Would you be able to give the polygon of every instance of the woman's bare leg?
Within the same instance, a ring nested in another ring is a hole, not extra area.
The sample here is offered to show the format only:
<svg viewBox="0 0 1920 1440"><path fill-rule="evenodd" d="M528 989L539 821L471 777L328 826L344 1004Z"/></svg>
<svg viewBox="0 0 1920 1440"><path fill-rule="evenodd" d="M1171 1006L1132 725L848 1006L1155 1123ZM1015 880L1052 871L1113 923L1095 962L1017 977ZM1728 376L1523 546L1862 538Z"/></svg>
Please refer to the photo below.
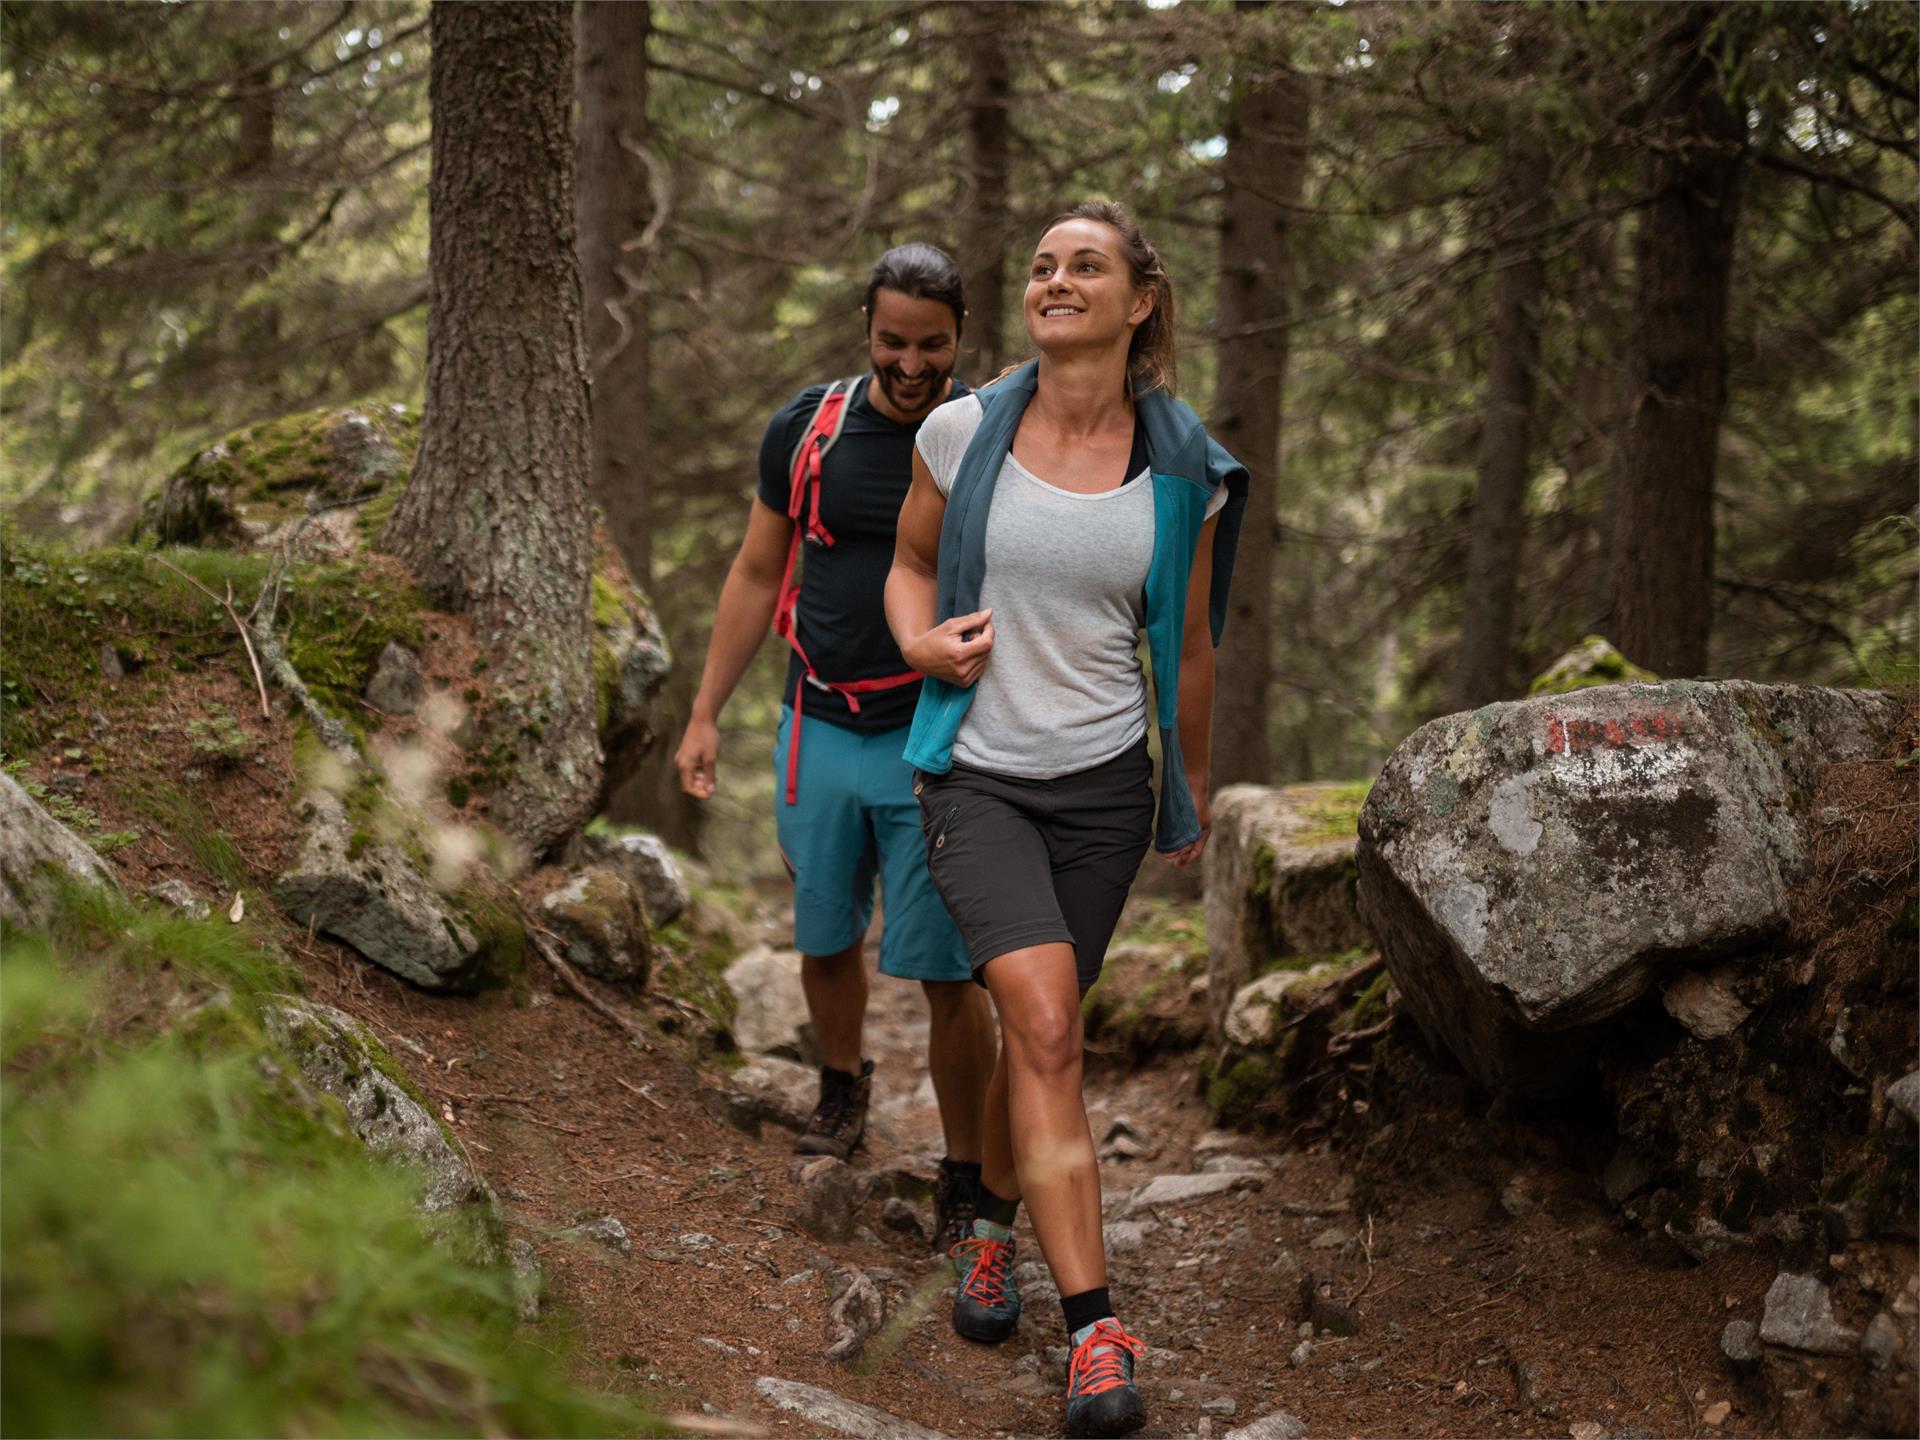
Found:
<svg viewBox="0 0 1920 1440"><path fill-rule="evenodd" d="M1083 1033L1073 949L1066 943L1050 943L1006 953L987 963L983 974L1000 1016L1003 1048L989 1089L983 1184L1005 1198L1023 1198L1059 1292L1069 1296L1106 1285L1098 1167L1082 1095ZM1004 1167L1009 1153L1019 1183L1011 1192L999 1188L1009 1178Z"/></svg>

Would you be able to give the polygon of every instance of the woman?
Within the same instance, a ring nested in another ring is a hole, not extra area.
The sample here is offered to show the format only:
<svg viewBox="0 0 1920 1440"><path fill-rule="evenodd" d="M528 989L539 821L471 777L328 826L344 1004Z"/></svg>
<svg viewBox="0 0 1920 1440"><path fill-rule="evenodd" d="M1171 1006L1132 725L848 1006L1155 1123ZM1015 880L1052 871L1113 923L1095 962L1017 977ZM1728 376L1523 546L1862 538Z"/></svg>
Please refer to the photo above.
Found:
<svg viewBox="0 0 1920 1440"><path fill-rule="evenodd" d="M1127 1435L1146 1420L1132 1372L1140 1346L1115 1317L1107 1288L1097 1164L1082 1097L1081 997L1097 978L1131 880L1150 840L1178 866L1193 863L1206 844L1208 746L1215 644L1247 477L1171 394L1175 378L1174 289L1158 256L1123 207L1094 201L1049 223L1033 255L1023 314L1039 358L933 413L921 428L886 592L887 616L907 663L927 676L908 741L934 881L967 942L976 980L988 988L999 1014L1004 1044L988 1092L982 1189L973 1238L954 1249L961 1270L953 1321L962 1336L993 1343L1013 1333L1020 1302L1011 1282L1014 1215L1023 1199L1056 1283L1072 1345L1066 1420L1070 1436ZM1148 634L1163 773L1156 810L1147 740L1149 704L1137 643Z"/></svg>

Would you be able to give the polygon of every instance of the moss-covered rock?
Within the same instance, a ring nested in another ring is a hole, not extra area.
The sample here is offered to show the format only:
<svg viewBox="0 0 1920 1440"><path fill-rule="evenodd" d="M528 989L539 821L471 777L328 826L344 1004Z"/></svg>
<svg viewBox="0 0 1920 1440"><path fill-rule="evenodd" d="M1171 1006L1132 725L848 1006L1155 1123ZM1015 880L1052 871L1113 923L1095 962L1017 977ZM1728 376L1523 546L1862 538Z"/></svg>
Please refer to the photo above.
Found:
<svg viewBox="0 0 1920 1440"><path fill-rule="evenodd" d="M1528 696L1558 695L1593 686L1635 682L1648 683L1657 681L1660 677L1630 662L1601 635L1588 635L1539 675L1529 686Z"/></svg>
<svg viewBox="0 0 1920 1440"><path fill-rule="evenodd" d="M1158 1055L1190 1051L1204 1040L1208 1031L1203 962L1196 936L1193 948L1136 940L1119 941L1109 949L1101 977L1082 1001L1084 1032L1091 1053L1119 1059L1130 1067L1146 1064Z"/></svg>
<svg viewBox="0 0 1920 1440"><path fill-rule="evenodd" d="M79 883L118 888L112 873L95 852L37 803L13 777L0 771L0 833L7 837L0 851L0 919L13 926L42 925L57 906L62 888Z"/></svg>
<svg viewBox="0 0 1920 1440"><path fill-rule="evenodd" d="M313 789L299 802L308 826L299 859L273 886L273 898L299 923L338 937L370 960L429 990L474 991L498 980L505 948L519 931L491 914L478 915L475 902L462 906L439 894L423 872L420 860L403 841L381 833L364 809L323 789Z"/></svg>
<svg viewBox="0 0 1920 1440"><path fill-rule="evenodd" d="M544 920L565 943L568 962L585 973L616 984L645 986L652 969L652 945L646 913L635 888L625 876L609 867L597 866L580 871L546 894L540 902Z"/></svg>
<svg viewBox="0 0 1920 1440"><path fill-rule="evenodd" d="M288 998L262 1009L267 1029L295 1060L307 1081L342 1104L353 1134L382 1160L409 1168L419 1176L421 1209L434 1221L433 1233L468 1259L499 1264L504 1258L502 1226L492 1192L453 1143L448 1132L412 1088L368 1029L339 1009L315 1002Z"/></svg>
<svg viewBox="0 0 1920 1440"><path fill-rule="evenodd" d="M357 545L356 521L349 508L397 487L408 473L418 442L418 416L401 405L357 405L328 408L281 417L238 430L200 451L164 482L142 511L141 535L162 543L278 550L291 540L303 554L345 554Z"/></svg>
<svg viewBox="0 0 1920 1440"><path fill-rule="evenodd" d="M1369 789L1367 782L1326 782L1285 787L1231 786L1218 793L1213 804L1214 830L1208 855L1205 896L1210 1030L1216 1042L1224 1042L1226 1018L1235 996L1255 977L1282 957L1324 955L1372 945L1372 937L1358 915L1354 853L1356 820Z"/></svg>
<svg viewBox="0 0 1920 1440"><path fill-rule="evenodd" d="M1300 1085L1305 1076L1325 1073L1329 1061L1352 1042L1345 1038L1388 1014L1392 997L1379 961L1362 950L1339 955L1306 957L1299 963L1274 968L1241 988L1229 1008L1222 1044L1207 1054L1198 1087L1221 1125L1267 1128L1312 1110L1316 1097Z"/></svg>

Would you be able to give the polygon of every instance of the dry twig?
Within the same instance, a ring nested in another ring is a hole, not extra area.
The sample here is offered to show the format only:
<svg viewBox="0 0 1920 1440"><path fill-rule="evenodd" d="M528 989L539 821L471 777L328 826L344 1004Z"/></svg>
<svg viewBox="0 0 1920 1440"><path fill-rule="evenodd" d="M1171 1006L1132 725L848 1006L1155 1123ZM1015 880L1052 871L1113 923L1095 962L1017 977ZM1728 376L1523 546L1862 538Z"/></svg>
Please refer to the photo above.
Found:
<svg viewBox="0 0 1920 1440"><path fill-rule="evenodd" d="M649 1092L647 1088L634 1085L621 1077L615 1076L614 1078L618 1084L663 1112L668 1111L668 1107Z"/></svg>
<svg viewBox="0 0 1920 1440"><path fill-rule="evenodd" d="M578 973L559 953L555 944L557 938L551 932L528 922L527 933L535 949L571 991L591 1008L625 1032L644 1050L651 1050L652 1046L642 1029L592 992Z"/></svg>
<svg viewBox="0 0 1920 1440"><path fill-rule="evenodd" d="M251 665L258 690L263 720L271 720L271 713L260 666L253 644L249 628L238 616L233 606L231 582L227 582L227 593L224 600L195 578L156 553L153 558L164 567L186 581L222 607L242 640Z"/></svg>

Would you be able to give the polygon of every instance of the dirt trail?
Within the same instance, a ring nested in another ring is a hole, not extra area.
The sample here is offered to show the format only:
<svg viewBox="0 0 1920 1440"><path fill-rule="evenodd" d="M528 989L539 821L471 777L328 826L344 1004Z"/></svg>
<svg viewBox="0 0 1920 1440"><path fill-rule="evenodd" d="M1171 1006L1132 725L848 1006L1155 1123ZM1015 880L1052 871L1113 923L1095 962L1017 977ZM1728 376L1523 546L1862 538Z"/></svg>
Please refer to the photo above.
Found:
<svg viewBox="0 0 1920 1440"><path fill-rule="evenodd" d="M1774 1258L1750 1250L1686 1268L1617 1225L1587 1178L1547 1161L1492 1185L1466 1157L1444 1177L1355 1214L1343 1156L1210 1131L1185 1055L1132 1074L1095 1070L1087 1085L1096 1138L1121 1114L1130 1118L1145 1153L1103 1163L1116 1308L1153 1349L1139 1369L1154 1435L1219 1435L1281 1410L1318 1435L1678 1435L1763 1433L1726 1375L1717 1340L1729 1317L1757 1318ZM661 1047L644 1053L543 976L527 998L436 999L343 955L340 966L315 966L315 991L374 1023L501 1193L516 1233L535 1242L550 1299L577 1327L578 1364L612 1383L644 1386L668 1410L738 1417L775 1434L833 1433L766 1403L754 1383L767 1375L818 1386L953 1436L1059 1434L1063 1324L1042 1269L1022 1271L1028 1309L1017 1337L998 1349L970 1345L947 1327L949 1273L920 1240L881 1225L885 1179L860 1210L852 1242L824 1246L796 1228L792 1134L770 1125L756 1138L711 1117L698 1100L701 1079ZM859 1178L930 1166L941 1150L937 1116L921 1062L927 1026L918 987L876 977L867 1051L877 1060L877 1106L869 1147L854 1157ZM852 1369L825 1359L833 1282L854 1266L887 1293L890 1324ZM1129 1197L1151 1178L1238 1165L1251 1177L1230 1193L1128 1214ZM1353 1337L1322 1335L1302 1349L1302 1274L1320 1276L1358 1320ZM632 1253L560 1235L565 1226L607 1214L622 1221ZM1040 1259L1022 1218L1021 1261Z"/></svg>

